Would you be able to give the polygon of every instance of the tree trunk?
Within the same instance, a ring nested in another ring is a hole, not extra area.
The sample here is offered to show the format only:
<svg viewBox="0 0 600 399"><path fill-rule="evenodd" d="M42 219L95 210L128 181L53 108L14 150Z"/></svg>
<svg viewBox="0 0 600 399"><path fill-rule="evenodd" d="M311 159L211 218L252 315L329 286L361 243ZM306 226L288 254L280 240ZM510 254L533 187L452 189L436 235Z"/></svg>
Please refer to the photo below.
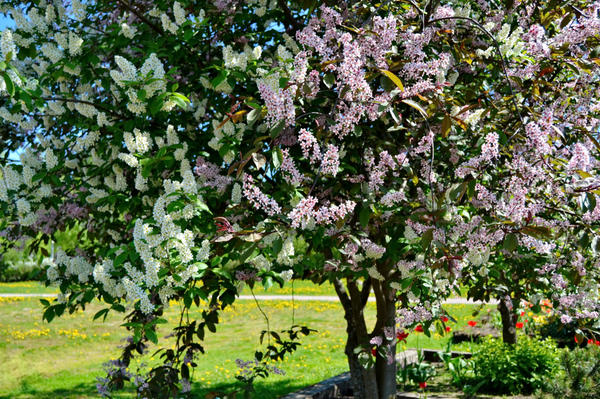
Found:
<svg viewBox="0 0 600 399"><path fill-rule="evenodd" d="M385 285L377 281L373 283L377 304L377 322L373 335L382 336L389 355L383 358L378 352L376 360L376 368L377 382L379 393L379 399L394 399L396 396L396 377L397 373L396 352L396 337L395 324L396 306L395 293Z"/></svg>
<svg viewBox="0 0 600 399"><path fill-rule="evenodd" d="M371 286L371 279L368 279L360 291L355 281L348 279L345 288L341 281L337 280L334 284L337 293L344 308L348 337L345 350L348 360L355 399L394 399L396 395L396 380L397 366L395 358L396 350L396 339L395 326L396 304L395 291L379 281L372 281L377 307L377 315L376 324L371 334L368 333L364 316L364 308L367 302ZM383 355L378 350L375 361L375 367L367 369L360 364L358 356L360 352L355 354L355 348L363 347L367 350L371 347L370 340L376 336L381 337L387 356Z"/></svg>
<svg viewBox="0 0 600 399"><path fill-rule="evenodd" d="M351 376L351 381L354 395L356 399L378 399L379 397L375 368L366 368L361 365L359 361L358 354L353 351L360 346L368 347L370 338L368 334L364 317L364 307L367 301L363 297L364 293L368 299L368 292L370 289L370 283L363 287L363 293L359 292L356 282L348 280L348 294L343 284L340 280L335 280L334 286L342 304L344 309L344 314L347 324L347 340L345 348L345 353L347 357Z"/></svg>
<svg viewBox="0 0 600 399"><path fill-rule="evenodd" d="M511 297L507 295L504 297L499 298L499 303L498 308L501 315L502 325L502 337L504 343L512 344L516 344L517 340L516 325L517 319L517 315L516 310L514 306L515 301L510 298Z"/></svg>

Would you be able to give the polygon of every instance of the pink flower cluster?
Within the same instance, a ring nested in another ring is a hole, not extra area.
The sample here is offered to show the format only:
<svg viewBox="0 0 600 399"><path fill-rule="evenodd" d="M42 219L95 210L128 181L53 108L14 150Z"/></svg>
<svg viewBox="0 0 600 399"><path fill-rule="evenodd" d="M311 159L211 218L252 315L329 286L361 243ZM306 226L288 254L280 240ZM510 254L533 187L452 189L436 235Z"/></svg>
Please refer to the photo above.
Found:
<svg viewBox="0 0 600 399"><path fill-rule="evenodd" d="M311 132L306 129L301 129L299 133L298 139L303 152L303 156L307 159L309 159L311 164L316 164L321 158L321 152L316 138L312 134Z"/></svg>
<svg viewBox="0 0 600 399"><path fill-rule="evenodd" d="M274 88L270 85L260 80L257 85L261 96L264 101L268 111L267 117L266 117L272 127L283 120L286 126L290 126L295 124L295 110L292 97L291 88L282 89L280 88Z"/></svg>
<svg viewBox="0 0 600 399"><path fill-rule="evenodd" d="M384 178L388 172L388 171L397 169L398 164L394 158L386 151L380 152L380 160L376 165L372 155L368 154L366 157L367 169L369 173L369 189L377 192L384 182ZM405 154L400 154L396 156L398 160L404 162L405 160Z"/></svg>
<svg viewBox="0 0 600 399"><path fill-rule="evenodd" d="M277 202L265 194L255 185L254 180L251 175L245 174L243 178L243 191L244 195L253 205L257 210L262 210L270 216L281 213L281 209Z"/></svg>
<svg viewBox="0 0 600 399"><path fill-rule="evenodd" d="M207 161L202 157L198 157L196 160L196 165L194 168L194 173L201 179L200 185L204 187L209 187L217 189L221 194L226 190L228 185L232 182L232 177L219 175L221 170L217 165Z"/></svg>
<svg viewBox="0 0 600 399"><path fill-rule="evenodd" d="M292 157L291 157L289 153L289 149L281 149L283 157L281 165L281 171L285 173L283 173L284 179L289 183L293 185L298 185L302 183L305 179L305 177L297 168Z"/></svg>
<svg viewBox="0 0 600 399"><path fill-rule="evenodd" d="M328 143L327 150L323 157L321 165L321 169L322 173L331 175L334 177L337 175L339 167L339 157L338 148L334 145Z"/></svg>
<svg viewBox="0 0 600 399"><path fill-rule="evenodd" d="M310 195L300 201L292 211L287 216L292 220L291 225L294 228L304 226L312 220L314 220L316 224L325 225L331 224L343 219L349 214L352 213L356 205L355 201L348 201L335 205L323 206L315 210L318 200Z"/></svg>

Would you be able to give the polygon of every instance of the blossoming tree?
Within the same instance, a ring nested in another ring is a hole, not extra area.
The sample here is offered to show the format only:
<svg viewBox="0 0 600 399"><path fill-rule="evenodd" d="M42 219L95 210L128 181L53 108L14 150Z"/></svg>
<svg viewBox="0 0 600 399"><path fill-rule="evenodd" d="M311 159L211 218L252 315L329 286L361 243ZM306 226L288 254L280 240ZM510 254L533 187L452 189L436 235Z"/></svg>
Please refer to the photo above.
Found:
<svg viewBox="0 0 600 399"><path fill-rule="evenodd" d="M57 303L45 302L45 320L85 306L97 297L108 306L95 315L127 311L125 327L134 335L100 387L103 394L133 378L141 397L168 397L189 390L190 374L206 331L215 332L220 310L233 303L242 283L283 284L291 278L332 281L343 306L348 327L346 352L357 398L391 398L396 392L395 344L397 332L421 322L428 328L445 312L441 304L464 276L503 273L502 263L487 259L535 257L539 276L553 282L552 298L566 317L597 317L596 267L592 245L600 212L597 202L598 61L595 54L600 24L597 2L438 1L342 2L318 7L318 3L267 0L169 1L35 1L4 1L1 8L17 25L2 32L0 70L6 103L0 110L3 122L36 139L21 142L18 162L6 161L0 173L0 211L10 216L2 234L14 240L31 238L32 249L63 229L80 228L83 245L72 251L58 251L46 277L62 290ZM136 352L143 353L148 341L158 342L156 329L171 298L184 302L181 321L175 331L176 349L163 348L163 364L134 379L126 369ZM266 357L277 358L293 347L298 334L310 331L294 327L288 331L290 342L276 334ZM368 327L363 312L371 290L376 298L376 325ZM188 321L184 315L193 306L204 306L201 319ZM570 262L576 252L584 260Z"/></svg>

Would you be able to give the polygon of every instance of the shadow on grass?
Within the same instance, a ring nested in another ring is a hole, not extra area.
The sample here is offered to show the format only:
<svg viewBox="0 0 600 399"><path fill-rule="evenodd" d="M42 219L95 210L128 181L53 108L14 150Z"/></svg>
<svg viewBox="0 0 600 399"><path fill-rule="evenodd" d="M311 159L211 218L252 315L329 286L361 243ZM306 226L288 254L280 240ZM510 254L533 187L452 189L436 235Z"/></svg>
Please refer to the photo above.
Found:
<svg viewBox="0 0 600 399"><path fill-rule="evenodd" d="M64 388L60 388L45 390L24 386L23 385L19 391L14 391L7 394L0 394L0 399L57 399L55 398L68 399L99 398L98 392L94 384L80 384ZM119 399L128 399L136 397L131 389L129 392L125 391L116 393L112 398Z"/></svg>
<svg viewBox="0 0 600 399"><path fill-rule="evenodd" d="M276 381L262 380L257 381L254 386L254 391L251 395L251 398L270 399L276 399L289 393L297 391L306 387L306 385L290 378L288 379L280 379ZM191 398L196 399L204 399L211 396L206 394L217 393L227 394L243 387L239 382L233 382L231 383L214 385L215 387L207 388L198 384L193 384ZM243 398L244 396L243 391L237 394L237 398Z"/></svg>
<svg viewBox="0 0 600 399"><path fill-rule="evenodd" d="M63 387L54 389L41 389L30 385L24 380L19 389L6 394L0 393L0 399L69 399L98 398L99 396L94 384L78 384L67 387ZM255 390L251 395L252 398L269 399L276 399L287 394L301 389L305 387L301 382L294 381L291 378L277 381L258 381L255 385ZM242 387L241 383L235 382L216 385L214 387L208 388L199 384L194 384L189 398L198 399L202 399L214 397L208 394L215 393L221 393L225 394L230 393ZM130 399L135 397L135 392L132 388L122 391L113 393L112 397L115 399ZM244 398L243 391L236 396L239 398Z"/></svg>

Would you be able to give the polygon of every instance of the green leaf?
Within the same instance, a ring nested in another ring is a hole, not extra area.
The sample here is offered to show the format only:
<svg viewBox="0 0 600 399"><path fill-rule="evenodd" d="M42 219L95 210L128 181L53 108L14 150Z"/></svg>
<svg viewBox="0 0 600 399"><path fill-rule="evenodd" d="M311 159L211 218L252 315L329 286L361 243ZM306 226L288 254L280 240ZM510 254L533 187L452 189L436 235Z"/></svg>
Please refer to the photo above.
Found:
<svg viewBox="0 0 600 399"><path fill-rule="evenodd" d="M433 239L433 229L430 229L426 231L421 238L421 245L424 250L426 250L429 246L431 243Z"/></svg>
<svg viewBox="0 0 600 399"><path fill-rule="evenodd" d="M280 148L276 148L273 154L272 162L273 166L276 170L279 169L283 161L283 154Z"/></svg>
<svg viewBox="0 0 600 399"><path fill-rule="evenodd" d="M217 77L214 78L211 82L211 83L214 89L215 88L221 84L227 77L228 73L227 74L227 70L222 70Z"/></svg>
<svg viewBox="0 0 600 399"><path fill-rule="evenodd" d="M264 168L265 165L267 160L266 159L263 155L255 152L256 153L252 153L252 159L257 169L261 169Z"/></svg>
<svg viewBox="0 0 600 399"><path fill-rule="evenodd" d="M401 80L392 72L387 70L380 69L380 72L390 79L400 90L400 91L404 92L404 87Z"/></svg>
<svg viewBox="0 0 600 399"><path fill-rule="evenodd" d="M325 74L325 75L323 80L326 87L330 89L334 84L335 82L335 77L333 74L329 73Z"/></svg>
<svg viewBox="0 0 600 399"><path fill-rule="evenodd" d="M517 237L514 233L510 233L505 236L505 238L503 244L504 249L511 252L515 250L516 249L518 245L518 241Z"/></svg>
<svg viewBox="0 0 600 399"><path fill-rule="evenodd" d="M427 118L428 117L427 113L419 104L414 101L406 99L404 100L402 100L402 102L417 110L424 118Z"/></svg>
<svg viewBox="0 0 600 399"><path fill-rule="evenodd" d="M152 328L148 328L146 329L145 330L145 334L148 339L155 344L158 344L158 338L156 333Z"/></svg>
<svg viewBox="0 0 600 399"><path fill-rule="evenodd" d="M532 225L530 226L526 226L521 229L521 232L535 238L543 238L547 239L552 238L552 234L551 230L547 227L543 226L536 226Z"/></svg>
<svg viewBox="0 0 600 399"><path fill-rule="evenodd" d="M279 122L271 129L270 136L273 138L277 137L283 130L285 126L285 122L283 120Z"/></svg>
<svg viewBox="0 0 600 399"><path fill-rule="evenodd" d="M370 207L366 206L361 209L361 210L359 214L359 220L362 227L365 228L368 224L371 214L371 212Z"/></svg>
<svg viewBox="0 0 600 399"><path fill-rule="evenodd" d="M447 114L446 113L442 122L441 131L442 137L446 138L449 134L452 125L452 121L449 115Z"/></svg>
<svg viewBox="0 0 600 399"><path fill-rule="evenodd" d="M105 320L108 313L110 309L106 308L99 311L94 315L93 320L97 320L99 318L104 316L104 318Z"/></svg>
<svg viewBox="0 0 600 399"><path fill-rule="evenodd" d="M184 110L188 108L188 104L190 103L190 100L186 97L179 93L171 93L170 100L175 102L180 108L184 109Z"/></svg>
<svg viewBox="0 0 600 399"><path fill-rule="evenodd" d="M286 88L287 85L290 79L285 77L281 77L279 80L279 88L283 89Z"/></svg>
<svg viewBox="0 0 600 399"><path fill-rule="evenodd" d="M54 307L51 306L47 308L43 314L43 320L47 320L45 321L50 322L54 319L55 315Z"/></svg>
<svg viewBox="0 0 600 399"><path fill-rule="evenodd" d="M15 92L15 88L13 83L9 76L5 73L3 76L6 86L6 90L9 94L10 96L14 96Z"/></svg>

